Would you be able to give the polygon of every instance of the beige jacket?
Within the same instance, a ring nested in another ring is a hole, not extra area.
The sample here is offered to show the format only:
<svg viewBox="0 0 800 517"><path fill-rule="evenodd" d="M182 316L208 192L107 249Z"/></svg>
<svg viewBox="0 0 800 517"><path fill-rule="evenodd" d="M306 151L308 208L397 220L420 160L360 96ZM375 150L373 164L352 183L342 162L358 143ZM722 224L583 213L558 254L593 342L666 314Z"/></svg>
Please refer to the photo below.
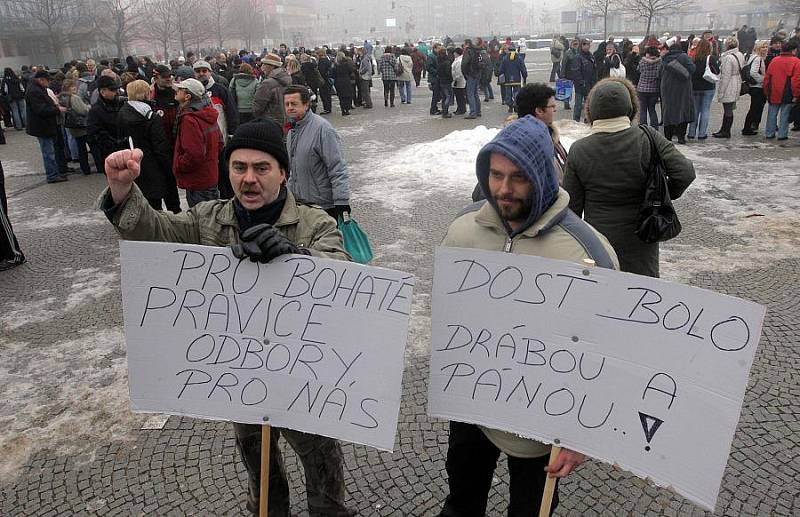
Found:
<svg viewBox="0 0 800 517"><path fill-rule="evenodd" d="M484 201L473 204L462 212L450 226L443 241L442 246L500 251L570 261L580 263L585 259L591 258L601 267L619 268L617 256L606 238L568 209L569 197L566 191L560 189L556 201L534 224L511 240L496 210L488 203ZM531 458L543 456L549 453L550 446L530 439L523 438L511 433L482 427L481 429L492 442L507 455L523 458Z"/></svg>

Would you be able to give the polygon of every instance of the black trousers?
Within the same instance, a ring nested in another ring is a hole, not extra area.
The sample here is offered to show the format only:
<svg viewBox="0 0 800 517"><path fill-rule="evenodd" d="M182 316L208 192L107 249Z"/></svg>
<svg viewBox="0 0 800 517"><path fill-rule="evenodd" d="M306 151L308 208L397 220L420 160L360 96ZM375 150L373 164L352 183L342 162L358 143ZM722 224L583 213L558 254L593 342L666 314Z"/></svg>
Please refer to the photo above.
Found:
<svg viewBox="0 0 800 517"><path fill-rule="evenodd" d="M757 130L761 122L765 104L766 102L766 98L761 88L751 88L750 92L751 102L750 107L746 116L743 129L750 129Z"/></svg>
<svg viewBox="0 0 800 517"><path fill-rule="evenodd" d="M677 136L679 140L680 139L685 139L688 123L683 123L676 125L664 125L664 136L669 140L671 140L673 136Z"/></svg>
<svg viewBox="0 0 800 517"><path fill-rule="evenodd" d="M440 517L485 517L487 502L497 461L501 452L476 425L451 421L446 467L450 492L445 501ZM543 470L550 460L548 455L539 458L522 458L508 457L508 465L510 477L510 501L507 513L508 517L533 517L538 516L547 473ZM557 485L551 508L551 516L558 503Z"/></svg>
<svg viewBox="0 0 800 517"><path fill-rule="evenodd" d="M330 86L326 81L324 85L319 88L319 94L321 98L323 105L323 110L329 112L331 111L332 107L332 95L331 91Z"/></svg>
<svg viewBox="0 0 800 517"><path fill-rule="evenodd" d="M64 131L64 127L59 125L57 128L56 136L54 140L55 158L60 173L65 174L69 173L66 154L67 152Z"/></svg>
<svg viewBox="0 0 800 517"><path fill-rule="evenodd" d="M11 226L8 216L8 209L4 180L4 173L1 161L0 163L0 261L13 261L17 263L24 263L24 255L21 250L19 244Z"/></svg>
<svg viewBox="0 0 800 517"><path fill-rule="evenodd" d="M466 113L466 88L453 88L457 108L455 114L461 114Z"/></svg>

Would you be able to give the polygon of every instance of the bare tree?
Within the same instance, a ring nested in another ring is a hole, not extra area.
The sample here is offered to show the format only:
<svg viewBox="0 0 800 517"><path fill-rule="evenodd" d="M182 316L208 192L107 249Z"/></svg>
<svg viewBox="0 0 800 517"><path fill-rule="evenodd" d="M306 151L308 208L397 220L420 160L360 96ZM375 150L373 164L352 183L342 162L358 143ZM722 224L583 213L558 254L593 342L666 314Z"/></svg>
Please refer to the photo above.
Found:
<svg viewBox="0 0 800 517"><path fill-rule="evenodd" d="M608 36L608 17L610 12L612 12L620 7L620 0L582 0L581 5L590 14L603 18L604 29L604 33L603 39L606 40Z"/></svg>
<svg viewBox="0 0 800 517"><path fill-rule="evenodd" d="M224 41L229 36L234 19L231 15L231 2L228 0L205 0L207 15L210 23L210 27L215 37L215 42L220 49L224 47Z"/></svg>
<svg viewBox="0 0 800 517"><path fill-rule="evenodd" d="M170 44L173 40L175 29L175 16L176 2L173 0L149 0L145 5L145 12L149 22L143 27L144 31L151 35L160 44L163 51L163 59L169 62L169 52Z"/></svg>
<svg viewBox="0 0 800 517"><path fill-rule="evenodd" d="M64 47L68 44L76 29L82 27L85 20L86 9L83 0L0 0L0 2L8 4L13 10L21 14L22 18L45 29L48 41L58 62L62 62L64 55Z"/></svg>
<svg viewBox="0 0 800 517"><path fill-rule="evenodd" d="M800 27L800 1L796 0L773 0L772 4L773 8L777 11L783 11L783 13L788 14L796 15L798 17L796 22L795 27Z"/></svg>
<svg viewBox="0 0 800 517"><path fill-rule="evenodd" d="M624 9L638 17L647 20L647 24L645 33L645 37L650 34L652 26L653 19L664 14L677 12L688 7L694 3L694 0L623 0L623 5Z"/></svg>
<svg viewBox="0 0 800 517"><path fill-rule="evenodd" d="M134 36L138 35L144 18L143 13L143 4L141 0L93 0L91 14L93 29L102 39L116 46L117 56L123 57L130 41Z"/></svg>
<svg viewBox="0 0 800 517"><path fill-rule="evenodd" d="M235 0L231 3L229 12L232 21L231 25L233 33L244 41L247 49L253 49L253 45L262 37L265 32L266 21L255 0ZM241 13L251 13L251 16L242 16Z"/></svg>
<svg viewBox="0 0 800 517"><path fill-rule="evenodd" d="M184 0L178 4L173 0L174 28L174 36L180 48L184 55L190 50L199 50L200 43L206 39L207 24L206 23L206 12L202 3L198 0Z"/></svg>

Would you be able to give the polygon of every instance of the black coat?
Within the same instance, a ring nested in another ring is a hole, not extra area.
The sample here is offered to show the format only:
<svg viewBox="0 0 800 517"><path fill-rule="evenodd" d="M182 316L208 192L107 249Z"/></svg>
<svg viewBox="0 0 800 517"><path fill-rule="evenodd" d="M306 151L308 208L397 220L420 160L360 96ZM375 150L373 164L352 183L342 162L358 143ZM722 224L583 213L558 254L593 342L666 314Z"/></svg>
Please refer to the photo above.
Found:
<svg viewBox="0 0 800 517"><path fill-rule="evenodd" d="M161 118L156 112L150 111L148 116L144 116L127 103L120 110L118 115L119 129L118 137L123 141L131 137L135 147L143 151L140 175L135 181L146 199L160 199L165 198L170 190L174 192L175 188L175 179L172 172L172 148L169 140L164 131L163 122Z"/></svg>
<svg viewBox="0 0 800 517"><path fill-rule="evenodd" d="M57 134L57 122L60 111L55 103L47 93L45 89L36 82L36 80L31 80L27 89L25 98L26 102L26 132L31 136L47 138L55 138Z"/></svg>
<svg viewBox="0 0 800 517"><path fill-rule="evenodd" d="M127 142L121 141L119 136L120 132L118 124L118 115L119 111L122 106L122 102L117 98L112 101L107 101L101 97L92 105L89 111L87 121L87 136L90 147L96 148L99 152L103 162L107 156L113 152L128 147Z"/></svg>
<svg viewBox="0 0 800 517"><path fill-rule="evenodd" d="M587 94L595 84L597 78L594 57L588 52L572 51L571 49L568 53L563 65L565 77L573 82L576 89L580 91L584 94Z"/></svg>
<svg viewBox="0 0 800 517"><path fill-rule="evenodd" d="M452 86L453 81L452 70L452 61L449 56L443 56L439 55L441 56L437 56L437 74L440 84L449 84Z"/></svg>
<svg viewBox="0 0 800 517"><path fill-rule="evenodd" d="M25 99L25 90L19 77L15 75L11 75L3 78L0 84L0 95L7 95L10 101Z"/></svg>
<svg viewBox="0 0 800 517"><path fill-rule="evenodd" d="M694 62L679 48L673 48L662 58L660 75L661 79L660 85L662 104L662 119L665 126L671 126L691 122L695 119L696 114L694 109L692 75L696 69Z"/></svg>
<svg viewBox="0 0 800 517"><path fill-rule="evenodd" d="M341 63L337 63L335 67L335 86L337 94L340 98L353 98L353 86L351 81L355 76L355 72L356 72L354 63L350 58L345 58Z"/></svg>

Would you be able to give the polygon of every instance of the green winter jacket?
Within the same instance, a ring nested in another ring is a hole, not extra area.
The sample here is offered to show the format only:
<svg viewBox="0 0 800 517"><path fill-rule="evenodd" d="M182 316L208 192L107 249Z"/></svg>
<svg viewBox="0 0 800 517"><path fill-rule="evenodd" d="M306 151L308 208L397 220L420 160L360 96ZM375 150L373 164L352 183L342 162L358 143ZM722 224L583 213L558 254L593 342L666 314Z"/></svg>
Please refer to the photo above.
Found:
<svg viewBox="0 0 800 517"><path fill-rule="evenodd" d="M563 185L570 197L570 208L608 238L618 255L622 271L654 277L659 277L659 243L644 243L633 233L637 227L639 208L644 199L646 180L643 164L650 163L650 143L638 125L615 133L596 133L575 142L569 150ZM653 132L658 149L666 168L670 197L674 200L681 196L696 177L692 163L658 132Z"/></svg>
<svg viewBox="0 0 800 517"><path fill-rule="evenodd" d="M203 202L179 214L153 210L135 183L128 197L119 206L115 207L108 187L100 194L99 205L109 218L123 239L129 240L171 242L224 247L239 242L239 228L232 199ZM297 203L291 192L287 192L286 202L275 226L290 240L298 246L309 250L312 256L350 261L350 257L344 249L342 238L335 221L321 209Z"/></svg>
<svg viewBox="0 0 800 517"><path fill-rule="evenodd" d="M582 221L568 209L569 195L563 189L559 189L558 197L536 222L511 239L497 211L490 203L483 201L473 204L462 212L450 226L441 246L501 251L524 255L531 255L580 263L585 259L594 259L598 266L620 269L614 250L606 239L591 226ZM497 447L510 456L524 458L540 457L549 453L550 446L537 441L520 437L512 433L481 427L482 431Z"/></svg>
<svg viewBox="0 0 800 517"><path fill-rule="evenodd" d="M253 101L256 90L259 84L258 80L250 74L238 73L234 75L229 88L235 100L239 113L253 113Z"/></svg>

